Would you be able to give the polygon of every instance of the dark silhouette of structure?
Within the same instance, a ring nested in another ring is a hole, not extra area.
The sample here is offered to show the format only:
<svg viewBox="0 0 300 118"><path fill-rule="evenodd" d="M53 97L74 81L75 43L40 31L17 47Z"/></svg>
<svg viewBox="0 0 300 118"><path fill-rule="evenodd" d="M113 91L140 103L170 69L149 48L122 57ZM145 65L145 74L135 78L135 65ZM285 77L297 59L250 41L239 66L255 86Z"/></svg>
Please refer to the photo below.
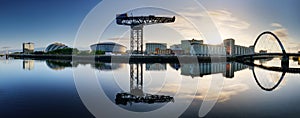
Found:
<svg viewBox="0 0 300 118"><path fill-rule="evenodd" d="M268 34L274 37L279 45L281 49L282 53L256 53L254 52L253 54L241 55L236 56L238 60L248 60L253 61L254 59L258 59L273 58L275 56L282 56L281 61L281 66L287 68L289 67L289 56L296 56L300 54L286 53L286 52L284 47L282 43L278 37L273 33L269 31L264 31L266 32L261 33L256 39L253 46L255 51L255 48L258 42L261 38L264 35L268 35Z"/></svg>
<svg viewBox="0 0 300 118"><path fill-rule="evenodd" d="M138 64L138 63L136 64L130 64L130 93L125 92L123 93L117 93L115 100L115 102L118 106L119 104L126 105L129 103L131 104L134 103L145 103L149 104L160 103L174 102L174 98L170 96L160 95L154 95L148 94L143 92L143 64Z"/></svg>
<svg viewBox="0 0 300 118"><path fill-rule="evenodd" d="M268 91L272 91L278 87L284 78L285 74L288 73L299 74L300 72L300 68L289 68L284 65L283 65L280 67L269 67L262 65L255 64L251 62L240 62L242 63L251 67L251 68L255 81L259 87L263 90ZM273 87L267 88L262 85L259 81L256 75L254 70L255 68L256 67L266 70L278 72L282 72L282 74L278 81Z"/></svg>
<svg viewBox="0 0 300 118"><path fill-rule="evenodd" d="M129 26L131 27L130 40L130 52L131 54L134 53L134 49L136 46L136 53L139 54L143 54L143 27L147 25L157 24L162 23L170 23L175 22L175 16L171 18L169 17L157 17L153 15L145 16L128 16L128 14L126 13L124 14L118 14L116 17L116 23L119 25L124 25Z"/></svg>
<svg viewBox="0 0 300 118"><path fill-rule="evenodd" d="M174 102L174 98L169 96L159 95L155 95L147 94L144 96L138 96L127 93L118 93L116 96L116 97L115 101L117 105L121 104L123 105L127 105L128 103L132 104L130 103L146 103L148 104L161 103Z"/></svg>

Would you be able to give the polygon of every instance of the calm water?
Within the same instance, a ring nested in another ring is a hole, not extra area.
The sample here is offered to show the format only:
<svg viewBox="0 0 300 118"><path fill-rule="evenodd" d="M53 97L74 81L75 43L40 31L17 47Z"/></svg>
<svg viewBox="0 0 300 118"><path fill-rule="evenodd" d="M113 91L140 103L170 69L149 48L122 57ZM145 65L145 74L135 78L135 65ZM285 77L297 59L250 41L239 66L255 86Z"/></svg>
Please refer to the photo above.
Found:
<svg viewBox="0 0 300 118"><path fill-rule="evenodd" d="M5 118L14 117L39 117L87 118L102 115L109 116L100 112L108 109L112 112L120 110L135 113L144 113L167 109L168 113L154 114L152 115L163 117L181 114L180 117L198 117L199 110L204 102L214 102L212 109L207 113L206 117L299 117L300 109L300 92L300 77L299 73L284 72L264 69L258 67L254 67L234 62L228 63L200 63L196 64L192 63L182 64L161 64L157 63L153 64L102 63L58 61L54 60L50 61L32 60L6 60L1 57L0 64L0 116ZM255 61L258 65L262 64L266 66L277 66L281 64L279 59L267 60ZM290 68L300 68L297 62L290 60ZM101 89L103 93L97 91L93 85L99 85L97 89ZM273 88L279 81L281 82L277 87ZM107 102L107 106L101 105ZM95 102L88 102L93 99Z"/></svg>

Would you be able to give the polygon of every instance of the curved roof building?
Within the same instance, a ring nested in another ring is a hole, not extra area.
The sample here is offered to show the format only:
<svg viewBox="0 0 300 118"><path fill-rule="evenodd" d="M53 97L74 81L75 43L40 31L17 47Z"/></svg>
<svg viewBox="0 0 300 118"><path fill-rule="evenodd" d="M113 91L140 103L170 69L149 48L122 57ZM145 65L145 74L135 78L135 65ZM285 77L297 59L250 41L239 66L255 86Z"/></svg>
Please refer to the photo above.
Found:
<svg viewBox="0 0 300 118"><path fill-rule="evenodd" d="M100 51L100 50L105 52L118 53L125 53L127 48L125 46L112 42L107 42L103 43L100 43L94 44L90 46L91 50L96 51Z"/></svg>
<svg viewBox="0 0 300 118"><path fill-rule="evenodd" d="M64 44L60 43L54 43L49 45L48 45L46 49L45 48L45 52L48 52L60 49L70 48Z"/></svg>

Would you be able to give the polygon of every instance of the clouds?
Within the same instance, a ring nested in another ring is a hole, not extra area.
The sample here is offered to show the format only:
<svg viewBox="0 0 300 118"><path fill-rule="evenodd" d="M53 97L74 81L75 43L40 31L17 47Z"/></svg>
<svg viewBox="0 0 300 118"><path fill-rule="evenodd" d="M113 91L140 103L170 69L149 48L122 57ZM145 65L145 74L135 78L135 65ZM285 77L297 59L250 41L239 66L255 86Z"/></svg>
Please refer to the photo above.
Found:
<svg viewBox="0 0 300 118"><path fill-rule="evenodd" d="M285 26L279 23L271 23L270 25L272 28L272 30L271 30L280 40L283 44L287 52L297 52L300 48L300 44L291 40L291 37L289 35L288 29L284 27Z"/></svg>
<svg viewBox="0 0 300 118"><path fill-rule="evenodd" d="M278 28L280 29L276 29L272 31L279 37L284 38L288 38L288 33L287 29L283 28Z"/></svg>
<svg viewBox="0 0 300 118"><path fill-rule="evenodd" d="M270 24L272 28L273 28L275 29L271 31L273 32L280 38L288 38L288 30L281 25L282 24L276 23L272 23Z"/></svg>
<svg viewBox="0 0 300 118"><path fill-rule="evenodd" d="M209 15L216 25L219 31L222 38L222 39L233 38L235 39L237 44L239 45L243 45L248 46L248 44L252 44L253 42L252 36L248 33L251 26L251 24L247 21L243 19L231 12L226 10L214 10L212 11L207 11L208 16Z"/></svg>
<svg viewBox="0 0 300 118"><path fill-rule="evenodd" d="M234 16L233 15L231 12L223 10L216 10L214 11L209 11L207 12L209 15L215 22L218 26L220 28L231 28L236 30L240 30L247 29L251 26L250 25L249 23L238 18Z"/></svg>
<svg viewBox="0 0 300 118"><path fill-rule="evenodd" d="M271 23L272 28L273 27L282 28L282 25L278 23Z"/></svg>
<svg viewBox="0 0 300 118"><path fill-rule="evenodd" d="M207 41L206 43L219 43L224 39L228 38L232 38L237 35L240 35L242 31L246 30L252 25L246 21L233 15L234 14L230 12L225 10L216 10L208 11L199 9L195 9L187 8L186 9L179 13L180 14L184 16L182 17L176 17L176 21L175 24L166 24L178 31L182 33L184 37L193 38L199 39ZM243 38L239 38L242 39L246 39L244 35ZM193 26L197 26L198 29L194 29L196 28Z"/></svg>

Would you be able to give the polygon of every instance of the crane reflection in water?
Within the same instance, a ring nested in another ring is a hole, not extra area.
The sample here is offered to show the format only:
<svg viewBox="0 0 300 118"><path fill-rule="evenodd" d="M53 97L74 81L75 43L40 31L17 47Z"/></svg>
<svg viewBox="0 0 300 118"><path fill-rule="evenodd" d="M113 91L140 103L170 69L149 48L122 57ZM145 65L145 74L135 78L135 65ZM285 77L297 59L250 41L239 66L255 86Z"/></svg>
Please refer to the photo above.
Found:
<svg viewBox="0 0 300 118"><path fill-rule="evenodd" d="M284 78L286 75L286 73L293 74L300 74L300 69L287 66L287 68L281 66L277 67L269 66L267 65L272 61L277 59L265 59L263 60L258 60L259 64L252 63L246 62L233 62L211 63L200 63L196 64L190 63L183 64L175 63L171 63L169 64L172 69L179 71L181 75L185 76L189 76L193 78L206 76L208 75L221 73L224 77L229 79L234 77L234 73L246 69L250 69L253 74L253 78L260 89L267 91L272 91L279 87L280 83L284 83ZM166 71L167 67L166 64L153 64L129 63L129 77L128 83L130 87L129 91L116 93L114 100L117 105L126 105L134 103L146 103L144 104L162 103L175 102L173 96L163 95L156 95L144 93L143 88L145 83L144 80L144 71ZM95 62L74 62L70 61L50 60L46 61L47 66L54 70L60 70L66 68L72 68L76 67L81 64L86 65L88 64L95 69L103 71L109 71L118 69L123 67L124 64L113 63ZM257 73L257 70L263 70L264 73L260 72ZM24 64L27 64L26 60L24 60ZM267 75L265 72L268 72ZM299 62L299 60L295 60Z"/></svg>

